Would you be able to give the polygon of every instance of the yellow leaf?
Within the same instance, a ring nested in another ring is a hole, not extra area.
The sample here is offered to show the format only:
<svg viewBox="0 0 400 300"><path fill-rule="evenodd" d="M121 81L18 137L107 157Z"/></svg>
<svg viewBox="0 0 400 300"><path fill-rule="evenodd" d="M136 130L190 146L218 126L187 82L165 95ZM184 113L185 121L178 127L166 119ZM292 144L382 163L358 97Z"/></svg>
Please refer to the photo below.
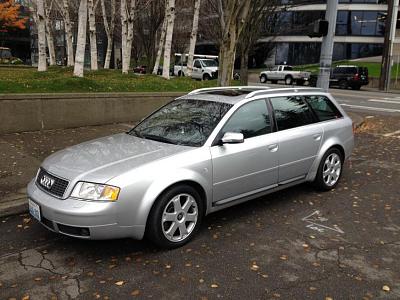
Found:
<svg viewBox="0 0 400 300"><path fill-rule="evenodd" d="M216 283L212 284L211 283L211 288L218 288L219 287L218 284L214 284Z"/></svg>
<svg viewBox="0 0 400 300"><path fill-rule="evenodd" d="M390 291L390 287L386 285L385 284L382 288L383 291L389 292Z"/></svg>
<svg viewBox="0 0 400 300"><path fill-rule="evenodd" d="M124 284L124 281L119 281L114 283L116 284L114 285L121 286Z"/></svg>
<svg viewBox="0 0 400 300"><path fill-rule="evenodd" d="M133 296L138 296L140 293L141 292L137 289L131 292L132 297Z"/></svg>

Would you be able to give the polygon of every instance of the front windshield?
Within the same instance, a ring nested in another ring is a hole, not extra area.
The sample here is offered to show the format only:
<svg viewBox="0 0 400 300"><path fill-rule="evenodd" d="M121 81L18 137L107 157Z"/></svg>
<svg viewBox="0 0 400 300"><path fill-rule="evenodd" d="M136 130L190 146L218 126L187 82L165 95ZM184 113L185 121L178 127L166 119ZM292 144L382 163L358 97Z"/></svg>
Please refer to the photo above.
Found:
<svg viewBox="0 0 400 300"><path fill-rule="evenodd" d="M201 100L179 99L171 102L144 120L128 133L142 138L168 143L189 146L202 146L221 119L232 106L231 104L225 103Z"/></svg>
<svg viewBox="0 0 400 300"><path fill-rule="evenodd" d="M216 60L210 59L206 59L202 60L203 65L206 67L218 67L218 62Z"/></svg>

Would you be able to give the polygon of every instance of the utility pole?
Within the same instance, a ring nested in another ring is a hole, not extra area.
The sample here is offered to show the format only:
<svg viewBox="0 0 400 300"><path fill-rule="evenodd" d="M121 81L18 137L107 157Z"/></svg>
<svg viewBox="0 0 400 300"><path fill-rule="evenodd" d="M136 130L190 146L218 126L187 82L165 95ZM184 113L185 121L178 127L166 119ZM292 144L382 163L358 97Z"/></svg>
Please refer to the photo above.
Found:
<svg viewBox="0 0 400 300"><path fill-rule="evenodd" d="M393 63L393 48L396 35L396 29L398 13L399 5L399 0L393 0L392 7L393 5L392 10L390 24L389 40L388 44L389 46L388 51L388 55L386 71L385 77L386 77L385 87L385 91L387 91L390 89L391 77L391 71Z"/></svg>
<svg viewBox="0 0 400 300"><path fill-rule="evenodd" d="M333 50L337 16L338 0L327 0L327 7L325 16L325 20L329 22L327 35L323 37L322 41L320 59L320 69L318 77L317 87L321 88L326 92L329 88L329 82L332 60L332 56Z"/></svg>

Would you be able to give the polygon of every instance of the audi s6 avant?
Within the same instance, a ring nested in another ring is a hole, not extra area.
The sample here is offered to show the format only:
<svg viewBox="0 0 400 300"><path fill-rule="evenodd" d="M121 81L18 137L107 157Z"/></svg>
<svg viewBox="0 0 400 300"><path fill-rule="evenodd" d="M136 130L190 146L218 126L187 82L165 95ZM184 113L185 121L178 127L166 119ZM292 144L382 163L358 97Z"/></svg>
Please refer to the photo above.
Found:
<svg viewBox="0 0 400 300"><path fill-rule="evenodd" d="M113 135L97 139L70 147L51 155L43 162L34 179L28 184L29 212L48 229L70 236L88 239L105 239L129 237L141 240L145 236L161 247L174 248L187 243L196 233L204 216L215 211L303 182L314 182L319 189L330 190L337 185L342 173L344 159L348 158L353 148L353 133L351 120L329 93L313 88L289 88L277 89L261 87L236 87L232 88L213 88L196 90L165 105L146 118L128 132Z"/></svg>

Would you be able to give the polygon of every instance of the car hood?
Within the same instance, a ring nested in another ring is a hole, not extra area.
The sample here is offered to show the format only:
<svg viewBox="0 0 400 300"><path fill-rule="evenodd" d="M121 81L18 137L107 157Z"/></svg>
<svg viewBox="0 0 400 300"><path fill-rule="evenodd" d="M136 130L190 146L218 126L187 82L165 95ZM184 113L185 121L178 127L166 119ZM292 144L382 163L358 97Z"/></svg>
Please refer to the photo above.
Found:
<svg viewBox="0 0 400 300"><path fill-rule="evenodd" d="M139 138L125 133L122 133L93 140L76 145L57 152L46 158L42 165L42 167L52 174L70 180L84 180L98 182L106 182L112 178L126 171L163 158L194 148L190 147L170 144Z"/></svg>

